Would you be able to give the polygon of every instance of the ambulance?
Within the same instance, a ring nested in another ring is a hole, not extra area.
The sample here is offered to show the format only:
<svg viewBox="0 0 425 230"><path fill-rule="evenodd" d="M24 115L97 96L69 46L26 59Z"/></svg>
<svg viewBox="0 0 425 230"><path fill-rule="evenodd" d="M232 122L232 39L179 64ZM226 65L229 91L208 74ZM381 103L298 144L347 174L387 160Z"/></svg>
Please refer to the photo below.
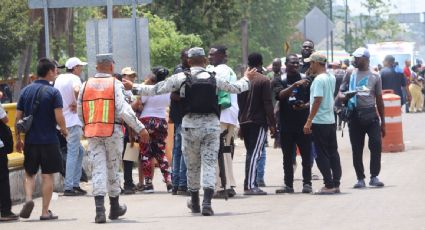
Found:
<svg viewBox="0 0 425 230"><path fill-rule="evenodd" d="M383 63L385 56L390 55L394 56L396 62L398 62L400 67L403 68L405 64L404 64L406 60L410 60L413 65L414 61L415 51L414 53L415 46L415 42L394 41L396 42L384 42L372 44L368 44L367 47L370 53L370 66L375 67L380 63L383 67Z"/></svg>

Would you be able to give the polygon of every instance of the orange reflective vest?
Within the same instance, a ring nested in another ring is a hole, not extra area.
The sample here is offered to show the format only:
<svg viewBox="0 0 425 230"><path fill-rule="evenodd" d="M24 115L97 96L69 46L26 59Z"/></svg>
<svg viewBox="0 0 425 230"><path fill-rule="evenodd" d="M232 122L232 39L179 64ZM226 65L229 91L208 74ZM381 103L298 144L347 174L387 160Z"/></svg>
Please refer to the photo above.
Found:
<svg viewBox="0 0 425 230"><path fill-rule="evenodd" d="M111 77L105 78L91 78L87 81L82 94L82 111L84 123L84 134L86 138L97 137L111 137L114 131L115 113L115 101L114 82L115 78Z"/></svg>

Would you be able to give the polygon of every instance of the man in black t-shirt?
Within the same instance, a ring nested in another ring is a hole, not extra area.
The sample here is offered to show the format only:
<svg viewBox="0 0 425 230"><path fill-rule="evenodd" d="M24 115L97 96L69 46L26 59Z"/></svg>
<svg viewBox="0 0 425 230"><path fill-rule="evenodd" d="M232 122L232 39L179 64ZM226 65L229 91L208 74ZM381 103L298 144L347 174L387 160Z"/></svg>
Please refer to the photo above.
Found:
<svg viewBox="0 0 425 230"><path fill-rule="evenodd" d="M181 144L182 146L181 127L183 114L182 107L182 103L180 100L180 92L176 91L171 94L170 113L170 118L174 124L174 145L172 155L172 185L173 183L172 194L175 195L184 195L188 194L187 191L187 174L186 176L187 169L182 153ZM188 49L183 49L181 52L181 63L174 70L173 75L181 72L190 71L190 68L188 62Z"/></svg>
<svg viewBox="0 0 425 230"><path fill-rule="evenodd" d="M286 59L286 73L280 77L274 78L272 84L273 91L277 100L280 102L280 127L281 145L283 153L284 171L284 180L285 184L283 188L276 190L276 193L294 193L293 185L294 171L293 165L294 159L293 155L297 145L300 150L302 159L303 183L303 193L312 193L311 174L311 135L303 133L303 127L309 114L309 100L310 94L309 85L311 81L298 71L299 65L297 54L289 54Z"/></svg>
<svg viewBox="0 0 425 230"><path fill-rule="evenodd" d="M310 65L310 63L308 62L304 62L304 59L309 58L310 56L314 51L314 42L308 39L303 42L302 47L301 53L302 57L301 64L299 67L299 72L308 75L307 70L309 69Z"/></svg>

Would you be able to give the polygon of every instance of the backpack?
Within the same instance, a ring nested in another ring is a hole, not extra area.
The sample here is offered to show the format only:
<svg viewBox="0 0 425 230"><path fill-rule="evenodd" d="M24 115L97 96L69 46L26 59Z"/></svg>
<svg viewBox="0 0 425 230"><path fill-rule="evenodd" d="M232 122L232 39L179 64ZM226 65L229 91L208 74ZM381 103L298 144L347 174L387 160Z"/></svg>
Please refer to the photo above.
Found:
<svg viewBox="0 0 425 230"><path fill-rule="evenodd" d="M8 154L13 152L13 146L14 146L12 133L10 128L5 124L1 121L0 122L0 138L3 143L4 143L4 147L1 147L0 150L0 154Z"/></svg>
<svg viewBox="0 0 425 230"><path fill-rule="evenodd" d="M220 114L220 107L218 103L217 88L216 80L214 72L201 71L192 76L190 72L183 72L186 76L186 80L182 85L182 89L184 86L184 97L182 101L183 107L183 114L185 115L189 113L200 114L208 114L215 113L219 118ZM205 79L196 77L203 72L209 73L210 77Z"/></svg>

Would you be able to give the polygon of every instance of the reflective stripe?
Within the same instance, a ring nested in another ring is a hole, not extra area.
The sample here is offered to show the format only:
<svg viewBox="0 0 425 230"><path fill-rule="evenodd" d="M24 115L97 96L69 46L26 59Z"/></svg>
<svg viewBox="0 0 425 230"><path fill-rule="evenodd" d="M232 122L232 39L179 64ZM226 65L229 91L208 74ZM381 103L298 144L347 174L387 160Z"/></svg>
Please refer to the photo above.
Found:
<svg viewBox="0 0 425 230"><path fill-rule="evenodd" d="M401 116L397 116L395 117L385 117L385 123L400 123L402 122L402 118Z"/></svg>
<svg viewBox="0 0 425 230"><path fill-rule="evenodd" d="M384 100L384 106L387 107L401 107L401 103L400 100L392 100L390 101Z"/></svg>
<svg viewBox="0 0 425 230"><path fill-rule="evenodd" d="M88 123L92 123L93 122L94 114L94 101L90 101L88 102L89 106L89 114Z"/></svg>
<svg viewBox="0 0 425 230"><path fill-rule="evenodd" d="M108 119L109 107L109 100L103 100L103 111L102 120L104 123L108 123Z"/></svg>

